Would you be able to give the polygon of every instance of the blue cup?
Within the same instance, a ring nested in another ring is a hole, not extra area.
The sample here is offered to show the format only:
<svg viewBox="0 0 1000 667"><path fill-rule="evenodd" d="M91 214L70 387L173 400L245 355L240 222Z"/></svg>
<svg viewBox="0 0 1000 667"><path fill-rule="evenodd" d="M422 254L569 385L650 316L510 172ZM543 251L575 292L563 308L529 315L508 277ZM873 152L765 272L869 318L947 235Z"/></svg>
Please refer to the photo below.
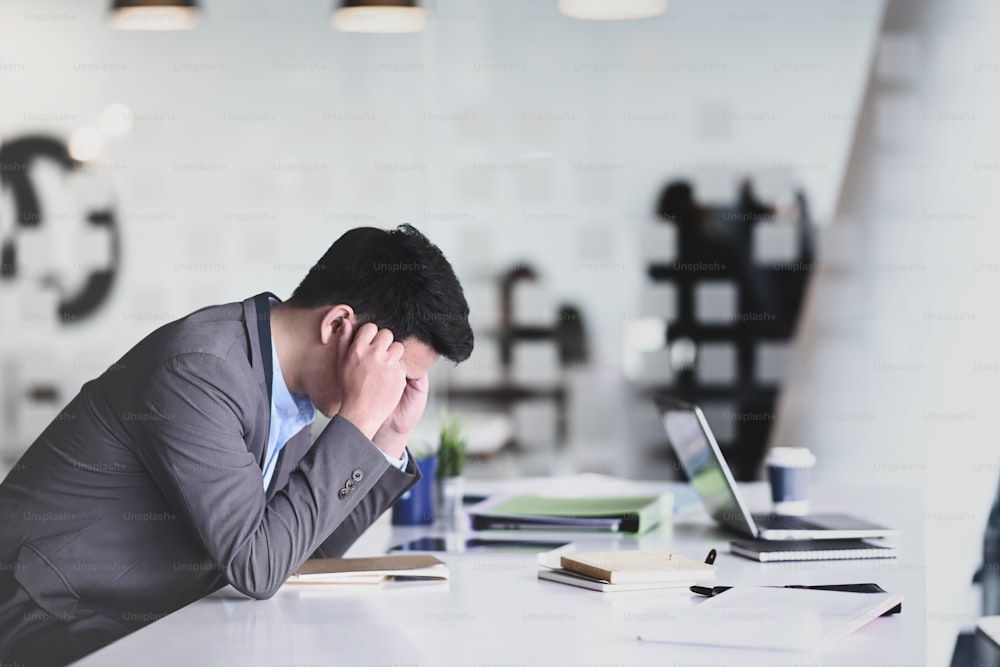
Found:
<svg viewBox="0 0 1000 667"><path fill-rule="evenodd" d="M416 460L416 464L422 475L420 480L399 499L393 508L392 517L392 525L425 525L432 524L435 518L434 505L434 494L436 478L437 457Z"/></svg>
<svg viewBox="0 0 1000 667"><path fill-rule="evenodd" d="M809 502L808 497L810 473L816 462L815 456L806 448L776 447L769 452L766 461L775 514L798 516L809 514Z"/></svg>

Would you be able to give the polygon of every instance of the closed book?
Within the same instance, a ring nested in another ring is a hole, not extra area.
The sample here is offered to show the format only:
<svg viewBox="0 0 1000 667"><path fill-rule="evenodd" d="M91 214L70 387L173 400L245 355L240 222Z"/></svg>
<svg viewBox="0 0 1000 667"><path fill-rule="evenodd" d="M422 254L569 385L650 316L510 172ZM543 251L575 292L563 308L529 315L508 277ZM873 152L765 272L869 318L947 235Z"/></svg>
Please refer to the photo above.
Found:
<svg viewBox="0 0 1000 667"><path fill-rule="evenodd" d="M841 560L895 558L899 555L896 546L883 545L859 539L846 539L842 540L790 540L780 541L758 540L742 540L730 542L731 553L762 562L775 562L817 560Z"/></svg>
<svg viewBox="0 0 1000 667"><path fill-rule="evenodd" d="M633 583L621 583L615 584L585 576L566 569L540 569L537 575L539 579L565 584L602 592L621 592L628 591L674 589L685 593L694 581L643 582Z"/></svg>
<svg viewBox="0 0 1000 667"><path fill-rule="evenodd" d="M511 496L494 496L468 509L472 530L516 529L590 531L643 533L672 516L673 497L669 492L657 495L601 497L580 497L548 496L524 494Z"/></svg>
<svg viewBox="0 0 1000 667"><path fill-rule="evenodd" d="M561 556L560 563L563 568L588 577L613 583L691 582L715 578L715 566L663 550L647 549L598 552L580 553Z"/></svg>
<svg viewBox="0 0 1000 667"><path fill-rule="evenodd" d="M391 579L433 579L448 580L449 572L445 564L433 555L425 554L405 554L373 557L309 559L302 564L286 583L293 584L376 584Z"/></svg>

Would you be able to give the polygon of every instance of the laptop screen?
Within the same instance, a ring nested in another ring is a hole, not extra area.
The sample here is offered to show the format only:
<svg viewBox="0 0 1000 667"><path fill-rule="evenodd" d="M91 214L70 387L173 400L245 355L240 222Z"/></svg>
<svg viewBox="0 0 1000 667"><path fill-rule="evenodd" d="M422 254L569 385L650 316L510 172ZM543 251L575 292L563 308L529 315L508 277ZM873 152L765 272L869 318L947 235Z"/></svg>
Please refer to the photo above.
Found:
<svg viewBox="0 0 1000 667"><path fill-rule="evenodd" d="M658 398L665 430L671 445L692 486L701 498L711 516L720 523L734 527L746 534L756 535L755 526L734 490L735 483L710 430L699 408L664 398Z"/></svg>

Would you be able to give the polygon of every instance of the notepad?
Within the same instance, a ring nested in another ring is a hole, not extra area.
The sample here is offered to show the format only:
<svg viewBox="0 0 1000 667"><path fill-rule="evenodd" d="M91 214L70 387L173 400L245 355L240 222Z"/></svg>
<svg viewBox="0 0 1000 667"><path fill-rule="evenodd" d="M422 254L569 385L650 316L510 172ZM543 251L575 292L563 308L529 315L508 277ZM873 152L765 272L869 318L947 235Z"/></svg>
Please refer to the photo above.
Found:
<svg viewBox="0 0 1000 667"><path fill-rule="evenodd" d="M415 579L448 580L449 572L445 564L434 556L425 554L411 554L374 557L310 559L304 562L300 568L287 580L287 584L377 584L392 579Z"/></svg>
<svg viewBox="0 0 1000 667"><path fill-rule="evenodd" d="M598 497L552 497L536 495L495 496L468 509L473 530L516 529L596 531L642 533L671 517L673 501L671 493L657 495Z"/></svg>
<svg viewBox="0 0 1000 667"><path fill-rule="evenodd" d="M752 587L735 587L701 603L695 608L680 614L673 610L670 622L646 623L638 627L638 639L646 641L717 646L786 650L819 650L875 620L882 614L902 602L902 596L889 593L851 593L804 589ZM662 618L663 614L645 614L649 618Z"/></svg>
<svg viewBox="0 0 1000 667"><path fill-rule="evenodd" d="M807 560L835 560L897 558L898 552L896 546L877 544L859 539L848 539L844 540L793 540L783 541L761 540L742 540L729 542L732 553L763 562L802 561Z"/></svg>
<svg viewBox="0 0 1000 667"><path fill-rule="evenodd" d="M544 568L539 570L537 575L540 580L545 580L606 593L631 591L672 589L681 592L687 592L690 585L695 584L694 580L684 581L620 583L615 584L581 575L566 569L552 569Z"/></svg>
<svg viewBox="0 0 1000 667"><path fill-rule="evenodd" d="M664 550L646 549L577 553L560 556L560 563L563 568L584 576L614 584L672 582L684 582L691 583L715 577L715 566Z"/></svg>

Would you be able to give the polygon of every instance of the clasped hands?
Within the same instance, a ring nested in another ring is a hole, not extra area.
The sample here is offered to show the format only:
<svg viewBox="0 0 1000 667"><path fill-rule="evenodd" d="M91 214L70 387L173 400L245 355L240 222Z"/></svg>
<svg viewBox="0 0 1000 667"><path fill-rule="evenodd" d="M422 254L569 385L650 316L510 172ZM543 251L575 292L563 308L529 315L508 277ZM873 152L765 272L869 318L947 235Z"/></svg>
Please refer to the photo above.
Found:
<svg viewBox="0 0 1000 667"><path fill-rule="evenodd" d="M405 351L404 344L396 340L389 329L381 329L369 321L356 329L349 319L343 318L341 322L337 344L338 370L341 394L340 415L351 422L383 452L397 459L401 458L410 435L420 419L426 406L429 390L429 381L426 374L416 378L408 378L403 356Z"/></svg>

